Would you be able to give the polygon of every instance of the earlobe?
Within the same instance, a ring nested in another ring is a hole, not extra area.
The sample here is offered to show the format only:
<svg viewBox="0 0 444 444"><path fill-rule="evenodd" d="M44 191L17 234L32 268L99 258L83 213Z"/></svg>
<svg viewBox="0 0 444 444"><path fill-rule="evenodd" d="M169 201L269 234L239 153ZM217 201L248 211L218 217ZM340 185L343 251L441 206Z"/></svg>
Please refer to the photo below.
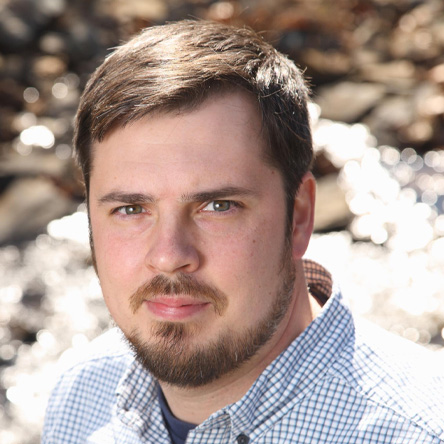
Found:
<svg viewBox="0 0 444 444"><path fill-rule="evenodd" d="M316 182L312 173L308 171L303 177L298 193L295 197L294 206L292 232L292 246L293 256L294 260L302 258L308 246L311 235L313 231L316 190Z"/></svg>

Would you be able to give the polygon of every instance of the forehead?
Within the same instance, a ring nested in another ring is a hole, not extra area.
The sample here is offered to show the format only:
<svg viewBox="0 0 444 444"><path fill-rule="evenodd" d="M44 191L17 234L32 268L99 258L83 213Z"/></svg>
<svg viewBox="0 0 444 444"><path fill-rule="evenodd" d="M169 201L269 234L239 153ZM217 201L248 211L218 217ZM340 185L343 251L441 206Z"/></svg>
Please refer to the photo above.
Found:
<svg viewBox="0 0 444 444"><path fill-rule="evenodd" d="M261 116L257 105L248 93L236 91L212 96L195 109L150 115L120 128L115 129L101 142L93 143L93 159L91 179L96 174L114 171L114 175L131 167L134 172L141 170L152 174L161 171L168 174L178 174L193 167L200 170L202 174L212 171L216 176L220 171L226 174L242 169L246 175L246 166L265 165L265 142L262 132Z"/></svg>

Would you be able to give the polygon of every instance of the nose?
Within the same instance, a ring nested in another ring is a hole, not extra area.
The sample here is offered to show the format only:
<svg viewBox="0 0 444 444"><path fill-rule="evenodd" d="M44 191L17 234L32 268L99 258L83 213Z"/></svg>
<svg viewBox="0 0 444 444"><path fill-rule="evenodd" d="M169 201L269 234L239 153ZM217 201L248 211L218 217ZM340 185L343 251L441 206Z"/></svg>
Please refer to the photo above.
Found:
<svg viewBox="0 0 444 444"><path fill-rule="evenodd" d="M200 260L198 252L194 244L191 229L186 222L177 217L164 217L157 220L156 224L151 231L145 261L147 267L155 273L172 274L179 272L185 272L190 273L196 271L199 267Z"/></svg>

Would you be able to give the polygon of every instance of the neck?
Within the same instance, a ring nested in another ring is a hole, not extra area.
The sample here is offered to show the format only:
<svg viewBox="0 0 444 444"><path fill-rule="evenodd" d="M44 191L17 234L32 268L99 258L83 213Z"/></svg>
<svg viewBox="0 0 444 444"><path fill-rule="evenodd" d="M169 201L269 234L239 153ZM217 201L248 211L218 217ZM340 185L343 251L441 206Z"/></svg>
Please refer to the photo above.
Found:
<svg viewBox="0 0 444 444"><path fill-rule="evenodd" d="M283 351L288 347L291 343L311 322L320 310L320 306L308 292L306 286L305 279L298 279L291 306L276 332L264 347L252 358L234 371L205 386L194 388L183 388L160 382L165 397L172 412L178 419L195 424L199 424L206 420L209 416L224 407L240 400L248 391L256 380L269 364ZM303 276L302 264L297 275Z"/></svg>

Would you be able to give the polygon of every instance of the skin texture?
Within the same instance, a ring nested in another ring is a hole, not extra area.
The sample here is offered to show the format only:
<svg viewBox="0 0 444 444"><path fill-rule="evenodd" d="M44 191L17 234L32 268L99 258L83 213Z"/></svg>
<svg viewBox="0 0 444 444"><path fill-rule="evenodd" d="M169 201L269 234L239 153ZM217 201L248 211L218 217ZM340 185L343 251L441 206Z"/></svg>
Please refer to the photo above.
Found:
<svg viewBox="0 0 444 444"><path fill-rule="evenodd" d="M293 230L286 239L286 205L281 174L265 162L260 117L250 97L246 93L232 92L208 100L195 110L150 116L113 131L102 142L94 144L89 207L96 265L106 303L113 318L127 336L136 336L145 344L162 347L165 340L179 338L164 332L167 325L174 331L179 324L184 332L179 347L190 353L214 343L222 336L241 338L265 321L273 309L273 303L280 294L290 264L296 278L289 300L288 308L267 342L252 356L232 370L205 384L188 386L160 381L170 408L177 417L195 423L201 422L218 409L241 398L265 367L305 329L315 316L316 307L307 291L300 260L306 249L312 231L315 190L314 180L310 172L305 175L294 204ZM183 276L214 290L208 298L205 292L194 294L183 286L173 287ZM140 289L162 275L171 285L148 293Z"/></svg>

